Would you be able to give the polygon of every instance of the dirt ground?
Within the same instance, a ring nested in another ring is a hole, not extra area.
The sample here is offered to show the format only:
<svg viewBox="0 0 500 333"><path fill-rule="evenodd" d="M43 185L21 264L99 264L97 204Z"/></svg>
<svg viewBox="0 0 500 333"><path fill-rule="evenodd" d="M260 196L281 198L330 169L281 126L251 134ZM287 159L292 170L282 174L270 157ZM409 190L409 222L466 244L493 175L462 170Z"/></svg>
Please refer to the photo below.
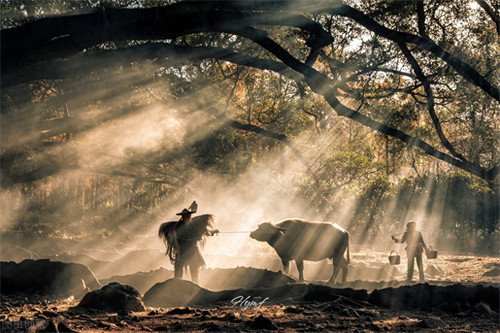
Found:
<svg viewBox="0 0 500 333"><path fill-rule="evenodd" d="M123 313L108 313L72 308L79 303L75 299L53 300L31 298L25 299L2 297L2 332L13 332L31 331L51 331L45 328L47 322L52 321L60 324L50 327L57 327L59 331L94 332L108 331L115 332L238 332L272 330L287 332L325 332L329 331L360 332L380 332L384 331L403 332L498 332L500 328L498 314L490 316L484 313L476 312L456 314L433 312L394 310L356 302L345 298L329 302L312 301L295 304L255 305L238 305L222 304L210 307L150 308L145 312Z"/></svg>
<svg viewBox="0 0 500 333"><path fill-rule="evenodd" d="M1 332L196 332L238 332L261 331L298 332L381 332L385 331L398 332L500 332L500 318L498 312L499 299L496 305L479 301L475 304L466 304L455 310L436 307L430 309L410 308L406 309L383 306L347 296L298 298L266 298L265 293L259 297L245 294L248 289L239 289L234 295L241 295L201 306L165 307L154 307L146 305L146 311L115 313L77 307L80 300L74 297L63 298L28 295L2 295L0 311ZM448 254L432 261L426 260L427 278L430 286L448 286L458 283L464 286L489 286L498 289L500 285L500 259L491 257L461 256ZM374 290L388 288L403 288L406 264L404 259L394 272L393 281L383 281L356 279L343 284L336 284L334 288L343 288L347 291L366 290L369 295ZM385 253L357 253L352 257L353 267L383 268L381 264ZM415 283L408 287L410 291L420 285Z"/></svg>

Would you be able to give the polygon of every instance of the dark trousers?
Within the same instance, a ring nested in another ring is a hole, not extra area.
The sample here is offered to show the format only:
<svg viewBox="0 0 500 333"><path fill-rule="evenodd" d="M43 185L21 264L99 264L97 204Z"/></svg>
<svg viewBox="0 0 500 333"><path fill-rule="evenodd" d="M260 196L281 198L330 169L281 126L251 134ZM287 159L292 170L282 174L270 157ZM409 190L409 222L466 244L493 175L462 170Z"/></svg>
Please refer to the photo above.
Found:
<svg viewBox="0 0 500 333"><path fill-rule="evenodd" d="M198 283L198 266L190 264L189 264L185 266L184 265L181 260L176 260L174 267L174 278L182 278L183 276L183 268L189 266L191 274L191 278L194 283Z"/></svg>
<svg viewBox="0 0 500 333"><path fill-rule="evenodd" d="M189 267L191 274L191 279L194 283L198 283L198 272L200 267L205 266L205 263L197 246L195 242L190 244L183 244L180 249L174 265L174 278L183 278L183 269Z"/></svg>
<svg viewBox="0 0 500 333"><path fill-rule="evenodd" d="M422 253L418 253L418 251L416 252L407 252L408 256L407 273L407 281L412 281L413 277L414 269L414 262L416 258L417 265L419 272L419 276L420 282L425 282L424 272L423 267Z"/></svg>

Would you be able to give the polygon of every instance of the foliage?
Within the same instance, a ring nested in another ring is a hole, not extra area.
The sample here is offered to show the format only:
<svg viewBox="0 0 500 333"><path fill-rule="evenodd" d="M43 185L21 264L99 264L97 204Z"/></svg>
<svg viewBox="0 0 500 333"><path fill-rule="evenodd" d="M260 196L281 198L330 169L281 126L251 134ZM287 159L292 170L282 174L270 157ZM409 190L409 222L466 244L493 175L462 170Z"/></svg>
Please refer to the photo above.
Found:
<svg viewBox="0 0 500 333"><path fill-rule="evenodd" d="M439 225L443 232L461 240L473 237L490 238L498 229L498 102L489 90L469 77L465 64L494 88L499 86L500 44L492 19L470 1L424 1L420 12L416 1L346 1L349 11L335 11L343 5L311 9L302 2L293 2L293 13L284 7L278 24L276 12L268 10L265 2L256 2L254 11L240 3L214 2L198 8L200 15L209 10L240 15L243 30L195 29L170 38L153 36L147 28L141 37L108 39L53 58L50 52L41 67L35 62L2 75L2 79L21 78L17 84L5 84L1 92L2 124L2 187L9 196L21 194L25 202L14 209L18 214L3 226L74 231L84 218L91 220L96 229L114 229L121 221L149 214L163 202L171 200L206 173L222 175L229 184L253 168L276 168L276 174L287 174L291 181L283 187L282 194L310 208L303 213L334 220L346 206L353 207L347 214L349 227L357 238L370 238L402 228L408 219L421 218L427 225ZM169 8L175 1L122 0L118 1L29 1L11 0L0 2L3 32L52 15L92 13L104 6L109 9ZM312 26L334 37L324 45L314 46L321 36ZM307 24L282 23L300 11ZM265 31L266 44L251 35L247 27ZM441 55L447 52L459 60L462 72ZM305 69L269 45L275 42ZM366 23L367 19L395 32L388 37L380 27ZM414 41L392 36L398 33L412 34ZM426 49L424 42L435 45L439 52ZM169 53L160 46L172 47L176 52Z"/></svg>

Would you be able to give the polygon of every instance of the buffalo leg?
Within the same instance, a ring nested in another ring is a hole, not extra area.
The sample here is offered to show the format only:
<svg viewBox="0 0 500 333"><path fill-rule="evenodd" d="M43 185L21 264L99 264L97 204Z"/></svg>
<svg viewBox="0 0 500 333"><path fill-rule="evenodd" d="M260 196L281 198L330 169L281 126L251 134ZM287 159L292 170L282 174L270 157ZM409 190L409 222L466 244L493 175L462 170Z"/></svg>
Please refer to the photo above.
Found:
<svg viewBox="0 0 500 333"><path fill-rule="evenodd" d="M287 275L289 272L289 261L284 259L282 259L283 267L284 267L284 271Z"/></svg>
<svg viewBox="0 0 500 333"><path fill-rule="evenodd" d="M348 263L347 261L343 256L340 261L340 267L342 270L342 282L343 284L346 280L348 271Z"/></svg>
<svg viewBox="0 0 500 333"><path fill-rule="evenodd" d="M333 272L328 284L333 284L341 268L343 268L342 265L345 260L343 257L334 257L333 260ZM342 269L346 276L347 269L346 271L346 269ZM344 280L344 275L343 278Z"/></svg>
<svg viewBox="0 0 500 333"><path fill-rule="evenodd" d="M296 259L296 264L299 274L299 282L303 282L304 281L303 272L304 267L303 262L303 260L300 260Z"/></svg>

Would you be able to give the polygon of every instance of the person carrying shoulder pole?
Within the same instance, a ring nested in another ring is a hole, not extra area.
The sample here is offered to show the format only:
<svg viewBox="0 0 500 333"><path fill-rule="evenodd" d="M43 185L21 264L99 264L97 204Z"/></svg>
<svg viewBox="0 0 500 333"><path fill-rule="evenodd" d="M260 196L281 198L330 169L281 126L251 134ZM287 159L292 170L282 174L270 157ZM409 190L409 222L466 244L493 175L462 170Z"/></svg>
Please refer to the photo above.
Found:
<svg viewBox="0 0 500 333"><path fill-rule="evenodd" d="M407 266L407 282L411 282L413 278L414 264L416 258L419 275L420 282L425 282L422 255L424 249L427 253L429 250L423 239L422 233L416 230L416 222L411 221L406 224L407 229L400 240L394 236L390 236L395 243L402 243L406 242L407 246L406 248L408 261Z"/></svg>

